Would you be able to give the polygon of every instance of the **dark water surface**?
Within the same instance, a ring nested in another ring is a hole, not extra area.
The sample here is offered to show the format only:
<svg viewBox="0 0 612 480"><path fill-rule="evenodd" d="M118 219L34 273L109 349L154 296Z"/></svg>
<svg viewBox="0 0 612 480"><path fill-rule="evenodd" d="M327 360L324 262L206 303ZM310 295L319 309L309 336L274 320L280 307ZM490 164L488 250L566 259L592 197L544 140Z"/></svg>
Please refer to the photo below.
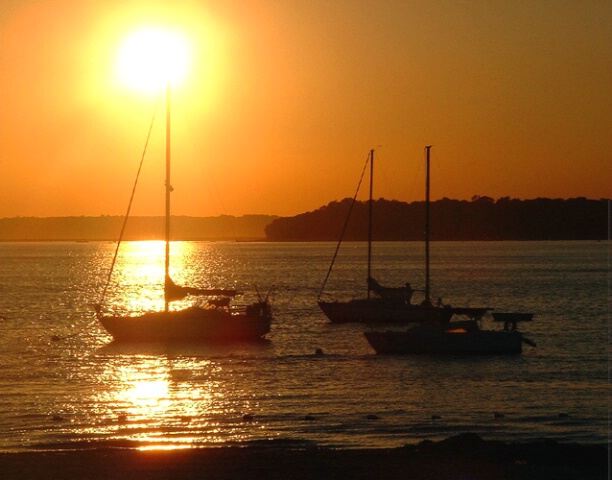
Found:
<svg viewBox="0 0 612 480"><path fill-rule="evenodd" d="M115 245L110 243L0 243L0 450L75 442L76 447L99 442L139 442L175 446L248 444L264 442L293 445L311 444L345 447L390 447L472 431L489 440L524 441L545 438L574 442L603 443L608 441L609 378L610 242L437 242L432 244L432 294L455 306L488 306L500 311L533 311L535 319L521 328L538 346L514 357L388 357L375 355L363 336L363 325L331 325L317 307L316 299L336 244L328 243L182 243L172 244L175 282L218 287L236 286L246 292L244 300L253 300L256 286L264 296L271 287L275 318L268 339L260 344L224 346L115 345L97 323L91 306L102 292ZM107 298L113 309L133 312L162 307L163 244L159 242L134 242L125 244ZM423 285L423 248L420 243L376 243L374 274L382 284ZM325 292L338 297L362 296L365 285L365 243L344 245ZM483 326L498 328L488 317ZM325 351L323 357L313 354L318 347Z"/></svg>

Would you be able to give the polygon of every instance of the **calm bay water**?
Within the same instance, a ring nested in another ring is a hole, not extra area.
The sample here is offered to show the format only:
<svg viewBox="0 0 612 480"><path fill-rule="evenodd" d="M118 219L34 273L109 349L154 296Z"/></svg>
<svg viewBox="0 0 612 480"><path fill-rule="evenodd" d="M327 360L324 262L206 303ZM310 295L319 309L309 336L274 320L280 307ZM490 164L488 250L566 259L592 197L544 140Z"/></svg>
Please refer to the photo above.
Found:
<svg viewBox="0 0 612 480"><path fill-rule="evenodd" d="M375 355L363 337L364 325L331 325L316 306L316 298L336 245L331 243L182 243L172 244L175 282L222 287L237 286L245 292L245 301L253 299L256 289L272 298L275 317L267 341L253 345L213 346L115 345L96 321L91 305L100 298L115 246L109 243L0 243L0 450L52 446L68 443L81 447L102 442L139 442L177 446L228 445L267 442L299 446L312 443L342 447L390 447L472 431L490 440L525 441L543 438L601 444L608 441L609 380L610 242L437 242L432 244L432 291L454 306L490 306L499 311L534 311L534 322L521 326L526 336L539 344L536 348L525 346L523 355L507 357L388 357ZM107 296L113 309L133 311L160 307L164 244L158 242L126 243ZM416 289L423 285L423 246L418 243L376 243L374 275L383 285L410 282ZM343 245L325 292L342 297L362 296L365 285L365 243ZM483 326L498 328L488 317ZM318 347L325 351L323 357L313 354Z"/></svg>

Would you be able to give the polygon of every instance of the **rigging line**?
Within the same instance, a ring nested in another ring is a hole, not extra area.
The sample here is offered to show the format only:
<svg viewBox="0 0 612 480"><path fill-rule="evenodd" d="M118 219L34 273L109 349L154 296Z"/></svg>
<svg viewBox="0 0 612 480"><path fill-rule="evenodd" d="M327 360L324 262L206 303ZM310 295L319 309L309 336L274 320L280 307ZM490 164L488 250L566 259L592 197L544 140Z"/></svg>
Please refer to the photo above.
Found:
<svg viewBox="0 0 612 480"><path fill-rule="evenodd" d="M132 190L127 210L123 222L121 230L107 279L99 305L103 305L107 291L118 255L119 249L123 238L133 202L137 185L142 168L145 156L151 135L157 113L158 108L162 95L161 91L155 104L155 105L151 121L139 165L135 181Z"/></svg>
<svg viewBox="0 0 612 480"><path fill-rule="evenodd" d="M347 216L345 220L340 237L338 242L328 271L318 295L316 299L320 299L327 282L331 274L332 269L338 254L344 235L346 231L351 214L364 177L367 170L367 167L370 161L370 152L368 152L368 156L366 161L360 178Z"/></svg>

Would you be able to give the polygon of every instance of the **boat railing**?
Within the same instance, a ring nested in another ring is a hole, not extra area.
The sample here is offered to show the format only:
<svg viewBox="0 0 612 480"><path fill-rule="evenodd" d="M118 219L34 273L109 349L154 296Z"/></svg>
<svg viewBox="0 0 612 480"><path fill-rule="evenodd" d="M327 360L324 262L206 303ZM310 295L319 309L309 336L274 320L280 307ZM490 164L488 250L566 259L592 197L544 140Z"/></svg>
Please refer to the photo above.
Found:
<svg viewBox="0 0 612 480"><path fill-rule="evenodd" d="M265 301L258 302L249 304L232 304L229 308L230 313L237 315L241 314L246 315L253 315L270 316L271 312L271 308L269 303Z"/></svg>

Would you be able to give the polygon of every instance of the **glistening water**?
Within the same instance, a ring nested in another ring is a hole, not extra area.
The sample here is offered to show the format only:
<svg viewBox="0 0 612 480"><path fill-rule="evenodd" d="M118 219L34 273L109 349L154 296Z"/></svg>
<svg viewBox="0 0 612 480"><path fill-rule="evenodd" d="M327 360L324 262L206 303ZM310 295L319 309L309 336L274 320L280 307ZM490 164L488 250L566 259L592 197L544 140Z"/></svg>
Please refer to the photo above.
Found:
<svg viewBox="0 0 612 480"><path fill-rule="evenodd" d="M520 326L525 335L537 343L536 349L526 345L522 355L497 357L417 356L376 356L362 334L367 325L331 325L315 303L335 247L334 243L239 243L173 242L172 274L177 283L242 289L245 301L270 294L275 314L270 334L262 343L227 345L115 345L96 320L92 306L101 295L115 247L113 243L85 243L0 243L0 447L4 450L66 446L77 448L105 445L184 447L263 444L300 445L315 444L345 448L392 447L427 439L438 440L460 432L475 432L487 439L523 441L546 438L570 442L607 443L609 394L608 362L610 295L610 242L434 242L431 246L433 295L455 306L488 306L500 311L534 312L534 321ZM116 310L135 312L162 307L163 242L128 242L124 247L106 297L109 305ZM382 284L399 285L409 281L415 289L424 284L423 246L418 242L375 243L373 274ZM349 299L366 294L366 244L350 243L343 246L324 295ZM488 317L484 317L483 328L500 328Z"/></svg>

